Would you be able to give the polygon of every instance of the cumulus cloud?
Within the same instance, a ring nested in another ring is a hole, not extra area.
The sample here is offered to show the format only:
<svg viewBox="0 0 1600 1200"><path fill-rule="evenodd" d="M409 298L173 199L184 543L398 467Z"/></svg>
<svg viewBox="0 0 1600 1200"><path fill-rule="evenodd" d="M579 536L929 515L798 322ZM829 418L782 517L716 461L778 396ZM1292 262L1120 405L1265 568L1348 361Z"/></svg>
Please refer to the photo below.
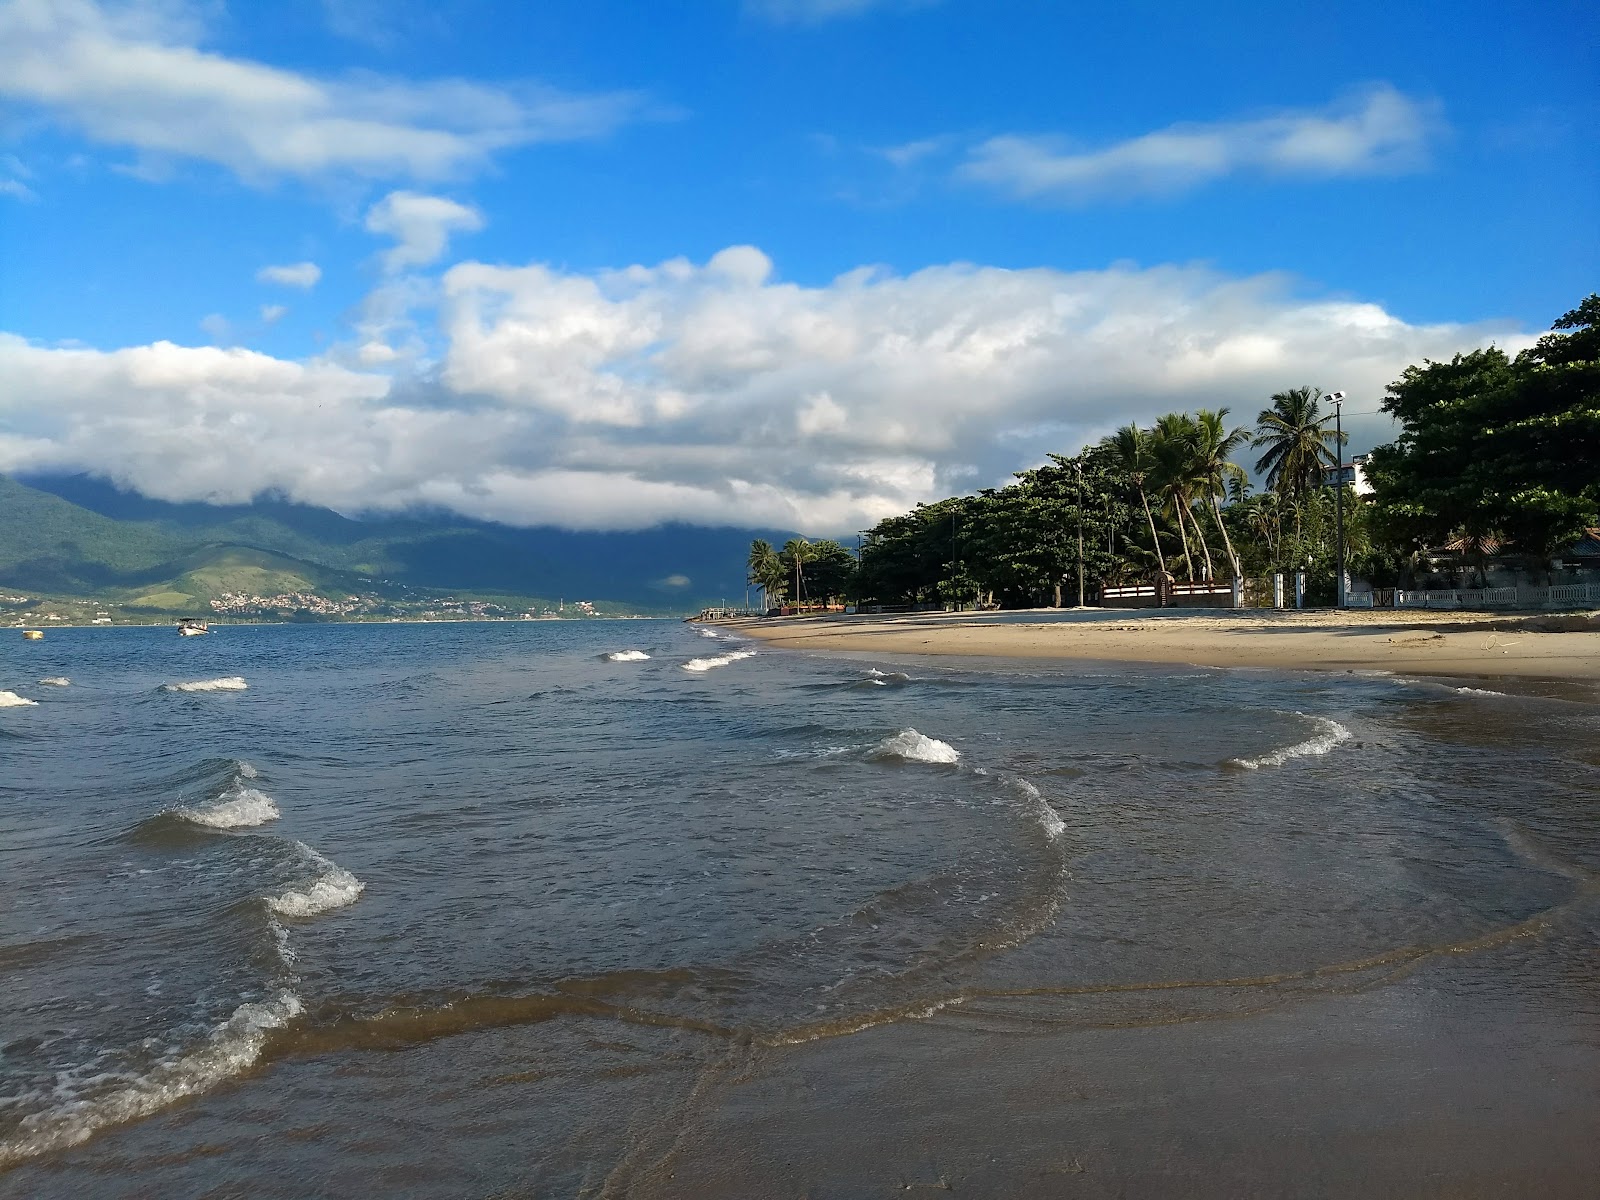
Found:
<svg viewBox="0 0 1600 1200"><path fill-rule="evenodd" d="M962 177L1025 198L1080 202L1106 197L1181 192L1235 173L1320 177L1375 174L1413 169L1425 162L1430 140L1441 126L1436 107L1381 84L1353 91L1318 110L1292 110L1246 120L1179 124L1099 149L1082 148L1058 137L1008 135L989 139L971 150L958 172Z"/></svg>
<svg viewBox="0 0 1600 1200"><path fill-rule="evenodd" d="M268 489L347 511L424 504L505 522L593 529L641 528L669 519L838 534L952 491L1004 482L1011 472L1168 409L1229 406L1247 422L1276 390L1307 383L1346 391L1352 411L1371 407L1407 364L1493 341L1512 350L1529 340L1513 329L1409 324L1376 305L1343 298L1304 298L1281 276L1236 278L1188 265L1075 272L941 264L905 276L863 267L817 287L785 282L761 250L740 245L697 264L683 259L592 273L462 262L444 274L437 302L442 359L417 372L375 358L371 367L288 361L245 350L157 344L112 351L44 346L0 337L0 471L53 468L95 471L160 498L241 501Z"/></svg>
<svg viewBox="0 0 1600 1200"><path fill-rule="evenodd" d="M256 277L259 282L267 283L306 290L313 288L320 280L322 273L321 269L315 262L304 261L292 264L265 266L258 271Z"/></svg>
<svg viewBox="0 0 1600 1200"><path fill-rule="evenodd" d="M368 232L393 238L397 244L383 255L385 269L394 272L410 267L427 265L442 257L448 248L450 236L456 232L472 232L482 229L485 221L478 210L445 198L406 191L394 191L372 206L365 217L365 227Z"/></svg>
<svg viewBox="0 0 1600 1200"><path fill-rule="evenodd" d="M411 82L363 74L330 80L202 50L194 22L170 20L171 6L97 4L92 0L5 0L0 3L0 94L36 107L99 142L130 147L153 160L194 159L216 163L251 181L343 175L364 178L438 179L463 175L481 167L491 153L507 147L601 136L637 114L639 97L623 93L579 95L536 84L494 87L458 80Z"/></svg>

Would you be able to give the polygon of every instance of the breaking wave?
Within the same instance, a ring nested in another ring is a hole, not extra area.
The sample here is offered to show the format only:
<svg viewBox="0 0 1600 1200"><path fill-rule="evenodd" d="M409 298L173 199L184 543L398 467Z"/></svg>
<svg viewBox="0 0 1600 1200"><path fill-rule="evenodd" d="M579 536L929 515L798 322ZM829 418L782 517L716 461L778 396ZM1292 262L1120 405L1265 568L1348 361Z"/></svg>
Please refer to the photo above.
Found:
<svg viewBox="0 0 1600 1200"><path fill-rule="evenodd" d="M703 672L728 665L738 660L754 656L755 651L739 650L712 657L692 659L683 664L683 669L693 672Z"/></svg>
<svg viewBox="0 0 1600 1200"><path fill-rule="evenodd" d="M1319 731L1311 738L1257 757L1229 759L1228 765L1254 770L1264 767L1281 766L1293 758L1324 755L1352 736L1350 730L1336 721L1296 712L1297 716L1306 717L1317 725Z"/></svg>
<svg viewBox="0 0 1600 1200"><path fill-rule="evenodd" d="M29 706L36 705L37 701L28 699L8 690L0 690L0 708Z"/></svg>
<svg viewBox="0 0 1600 1200"><path fill-rule="evenodd" d="M83 1142L101 1129L143 1118L187 1097L207 1090L251 1067L258 1060L271 1031L282 1028L303 1011L300 999L285 989L269 1000L242 1004L199 1045L160 1061L139 1075L96 1074L88 1081L93 1093L73 1092L70 1085L57 1084L57 1090L64 1092L53 1107L27 1116L17 1125L14 1136L0 1144L0 1167Z"/></svg>
<svg viewBox="0 0 1600 1200"><path fill-rule="evenodd" d="M273 798L256 789L235 784L212 803L204 806L178 809L176 814L188 822L218 829L242 828L258 826L282 816Z"/></svg>
<svg viewBox="0 0 1600 1200"><path fill-rule="evenodd" d="M1007 784L1022 797L1024 804L1041 825L1049 838L1053 840L1060 838L1067 828L1064 821L1035 785L1025 779L1015 776L1007 776Z"/></svg>
<svg viewBox="0 0 1600 1200"><path fill-rule="evenodd" d="M248 686L244 678L239 676L233 676L206 680L163 684L160 690L168 692L182 692L186 693L245 690Z"/></svg>
<svg viewBox="0 0 1600 1200"><path fill-rule="evenodd" d="M647 653L634 649L608 652L602 656L605 660L613 662L634 662L650 660L651 656Z"/></svg>
<svg viewBox="0 0 1600 1200"><path fill-rule="evenodd" d="M70 685L71 681L68 677L62 676L40 678L37 682L41 685L60 687L66 687Z"/></svg>
<svg viewBox="0 0 1600 1200"><path fill-rule="evenodd" d="M704 638L716 639L722 636L717 631L702 627L697 629L697 633Z"/></svg>
<svg viewBox="0 0 1600 1200"><path fill-rule="evenodd" d="M278 896L265 898L268 907L277 914L294 917L310 917L346 906L354 902L365 889L365 884L351 873L302 843L296 844L322 872L305 890L291 889Z"/></svg>
<svg viewBox="0 0 1600 1200"><path fill-rule="evenodd" d="M960 752L946 742L925 736L914 729L908 728L879 742L872 750L871 757L882 759L896 759L909 762L936 764L954 764L960 760Z"/></svg>
<svg viewBox="0 0 1600 1200"><path fill-rule="evenodd" d="M1488 689L1484 689L1467 686L1453 687L1453 690L1459 694L1495 697L1505 697L1506 693Z"/></svg>

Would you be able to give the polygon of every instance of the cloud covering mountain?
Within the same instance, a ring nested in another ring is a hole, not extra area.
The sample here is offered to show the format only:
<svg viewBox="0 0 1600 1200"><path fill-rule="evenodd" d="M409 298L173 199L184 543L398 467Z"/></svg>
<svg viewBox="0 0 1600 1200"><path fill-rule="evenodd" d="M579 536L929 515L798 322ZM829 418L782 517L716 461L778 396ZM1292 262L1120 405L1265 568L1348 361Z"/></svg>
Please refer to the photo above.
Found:
<svg viewBox="0 0 1600 1200"><path fill-rule="evenodd" d="M503 522L603 529L638 528L664 520L776 525L820 533L850 530L955 489L989 485L1057 450L1172 408L1229 406L1246 421L1272 392L1306 381L1341 388L1368 409L1405 364L1497 339L1517 343L1517 330L1405 323L1372 303L1299 296L1283 277L1231 278L1201 266L1071 272L944 264L904 276L864 267L816 288L784 282L760 249L733 245L699 265L682 259L591 274L467 261L409 285L433 319L410 356L351 346L295 362L246 349L154 344L111 350L38 345L10 335L0 340L0 471L89 470L162 499L242 502L266 490L344 511L426 504ZM388 326L420 316L403 302ZM385 372L360 365L391 358Z"/></svg>

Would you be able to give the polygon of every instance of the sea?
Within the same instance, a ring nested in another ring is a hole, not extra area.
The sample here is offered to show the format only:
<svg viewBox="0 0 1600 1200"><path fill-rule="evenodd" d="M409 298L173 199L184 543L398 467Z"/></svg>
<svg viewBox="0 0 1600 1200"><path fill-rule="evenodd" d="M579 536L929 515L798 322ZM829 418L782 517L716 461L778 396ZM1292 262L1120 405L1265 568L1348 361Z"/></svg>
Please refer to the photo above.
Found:
<svg viewBox="0 0 1600 1200"><path fill-rule="evenodd" d="M0 647L0 1195L863 1196L927 1189L984 1195L1586 1194L1600 1157L1600 716L1593 692L1505 681L790 652L676 620L225 626L189 639L166 627L66 629Z"/></svg>

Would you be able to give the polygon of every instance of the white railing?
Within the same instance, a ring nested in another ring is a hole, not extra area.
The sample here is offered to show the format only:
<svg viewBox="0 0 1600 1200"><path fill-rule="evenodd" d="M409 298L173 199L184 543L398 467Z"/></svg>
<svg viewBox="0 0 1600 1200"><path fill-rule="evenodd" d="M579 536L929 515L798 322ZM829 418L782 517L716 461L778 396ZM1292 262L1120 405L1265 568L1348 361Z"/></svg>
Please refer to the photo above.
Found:
<svg viewBox="0 0 1600 1200"><path fill-rule="evenodd" d="M1600 584L1579 584L1547 587L1527 586L1477 589L1396 590L1394 607L1446 609L1504 607L1529 608L1556 607L1600 607Z"/></svg>

